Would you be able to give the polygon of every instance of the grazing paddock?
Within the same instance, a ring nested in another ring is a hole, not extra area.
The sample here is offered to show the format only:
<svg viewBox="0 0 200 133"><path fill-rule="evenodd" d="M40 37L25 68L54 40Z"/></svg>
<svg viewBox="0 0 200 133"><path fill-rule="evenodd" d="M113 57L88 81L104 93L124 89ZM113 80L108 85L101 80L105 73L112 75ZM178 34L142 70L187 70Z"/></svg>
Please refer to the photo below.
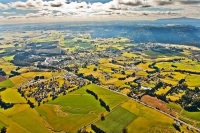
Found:
<svg viewBox="0 0 200 133"><path fill-rule="evenodd" d="M71 132L75 132L82 127L87 124L94 120L99 118L101 113L105 113L108 112L104 109L106 108L101 107L99 101L95 99L95 97L90 94L87 93L86 90L87 89L91 90L99 96L97 97L103 99L110 108L111 110L118 105L126 100L128 98L121 95L100 87L93 84L89 85L85 86L73 92L66 94L68 95L61 96L40 106L36 108L37 110L47 121L55 130L62 130ZM55 106L59 106L60 107L55 110ZM65 115L59 115L61 114L67 114Z"/></svg>
<svg viewBox="0 0 200 133"><path fill-rule="evenodd" d="M171 102L170 101L167 105L167 106L176 112L180 113L182 109L183 108L179 105L175 103Z"/></svg>
<svg viewBox="0 0 200 133"><path fill-rule="evenodd" d="M50 126L56 131L60 131L75 132L98 117L96 114L92 113L87 115L81 114L71 114L64 116L60 116L56 110L55 110L53 106L49 106L49 105L44 104L40 106L35 109L39 112L39 114L43 116Z"/></svg>
<svg viewBox="0 0 200 133"><path fill-rule="evenodd" d="M14 55L10 56L4 56L3 59L7 61L9 61L13 60L14 56Z"/></svg>
<svg viewBox="0 0 200 133"><path fill-rule="evenodd" d="M0 83L0 87L13 87L14 86L13 82L9 79L1 82Z"/></svg>
<svg viewBox="0 0 200 133"><path fill-rule="evenodd" d="M95 125L103 130L108 133L120 133L122 130L124 128L129 124L135 119L138 117L134 114L130 112L124 108L120 107L118 107L118 108L109 114L105 117L105 120L101 121L100 119L99 121L95 123Z"/></svg>
<svg viewBox="0 0 200 133"><path fill-rule="evenodd" d="M195 120L200 121L200 110L196 112L191 112L184 110L181 115L192 119Z"/></svg>
<svg viewBox="0 0 200 133"><path fill-rule="evenodd" d="M31 132L36 133L40 132L47 133L51 133L50 130L49 130L46 128L42 118L38 113L38 112L33 109L30 108L26 110L16 114L12 116L12 119L19 124L24 127ZM25 116L27 117L24 117Z"/></svg>

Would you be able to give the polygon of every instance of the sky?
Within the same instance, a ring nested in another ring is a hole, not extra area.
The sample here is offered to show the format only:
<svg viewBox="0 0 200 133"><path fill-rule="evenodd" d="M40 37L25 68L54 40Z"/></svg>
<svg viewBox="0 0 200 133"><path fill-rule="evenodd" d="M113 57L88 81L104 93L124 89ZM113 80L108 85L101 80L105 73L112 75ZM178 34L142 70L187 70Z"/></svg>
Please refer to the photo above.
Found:
<svg viewBox="0 0 200 133"><path fill-rule="evenodd" d="M119 20L153 20L167 18L174 18L183 17L196 18L200 18L200 0L0 0L0 24L19 23L49 22L74 21L96 21Z"/></svg>

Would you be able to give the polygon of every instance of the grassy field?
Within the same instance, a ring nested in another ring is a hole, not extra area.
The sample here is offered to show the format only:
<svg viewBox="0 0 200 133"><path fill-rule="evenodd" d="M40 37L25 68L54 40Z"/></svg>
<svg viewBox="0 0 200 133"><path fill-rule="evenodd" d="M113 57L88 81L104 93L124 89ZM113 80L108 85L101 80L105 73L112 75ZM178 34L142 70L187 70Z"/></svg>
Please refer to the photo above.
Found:
<svg viewBox="0 0 200 133"><path fill-rule="evenodd" d="M200 123L199 124L198 122L197 127L200 128Z"/></svg>
<svg viewBox="0 0 200 133"><path fill-rule="evenodd" d="M13 107L5 110L4 109L0 109L0 112L8 116L12 116L13 115L21 112L28 109L29 108L31 107L27 104L15 104Z"/></svg>
<svg viewBox="0 0 200 133"><path fill-rule="evenodd" d="M9 61L13 60L14 56L14 55L10 56L4 56L3 59L7 61Z"/></svg>
<svg viewBox="0 0 200 133"><path fill-rule="evenodd" d="M194 122L191 121L183 118L178 118L181 120L191 125L195 124L194 123Z"/></svg>
<svg viewBox="0 0 200 133"><path fill-rule="evenodd" d="M184 110L181 115L195 120L200 121L200 111L198 112L189 112L185 110Z"/></svg>
<svg viewBox="0 0 200 133"><path fill-rule="evenodd" d="M13 82L9 79L1 82L0 83L0 87L13 87L14 86Z"/></svg>
<svg viewBox="0 0 200 133"><path fill-rule="evenodd" d="M30 133L30 131L26 129L26 128L22 126L18 123L16 122L6 115L0 112L0 121L2 121L6 126L7 124L7 132L10 133L16 132L17 133Z"/></svg>
<svg viewBox="0 0 200 133"><path fill-rule="evenodd" d="M2 68L2 69L6 74L10 74L11 70L14 70L18 67L16 66L11 63L7 62L1 58L0 59L0 68Z"/></svg>
<svg viewBox="0 0 200 133"><path fill-rule="evenodd" d="M168 107L179 113L181 112L182 108L181 106L175 103L171 102L170 101L167 105Z"/></svg>
<svg viewBox="0 0 200 133"><path fill-rule="evenodd" d="M135 54L126 52L122 54L124 55L123 56L131 58L134 58L139 57Z"/></svg>
<svg viewBox="0 0 200 133"><path fill-rule="evenodd" d="M200 79L200 76L198 75L190 74L192 75L188 75L186 78L186 84L190 87L199 87L200 85L200 81L199 83Z"/></svg>
<svg viewBox="0 0 200 133"><path fill-rule="evenodd" d="M56 131L64 130L65 131L75 132L79 129L85 125L98 118L99 118L101 113L105 113L106 111L102 106L101 108L99 101L97 100L91 95L86 92L86 88L91 90L97 94L99 98L103 99L110 108L111 109L118 105L119 103L124 102L127 98L121 95L114 93L110 91L97 86L93 84L84 87L78 90L68 94L64 96L60 96L60 97L52 101L50 101L46 104L40 106L36 108L37 110L47 121Z"/></svg>
<svg viewBox="0 0 200 133"><path fill-rule="evenodd" d="M19 124L24 127L26 127L27 130L34 133L39 132L37 133L41 132L46 133L50 133L50 131L45 127L42 117L40 117L40 115L33 109L28 109L24 111L19 113L12 116L12 119ZM25 116L27 117L24 117Z"/></svg>
<svg viewBox="0 0 200 133"><path fill-rule="evenodd" d="M124 128L129 124L135 119L136 119L137 116L136 115L121 107L118 108L108 115L106 117L104 121L99 120L99 121L95 123L96 126L104 130L105 132L110 133L120 133L122 130Z"/></svg>
<svg viewBox="0 0 200 133"><path fill-rule="evenodd" d="M13 82L13 83L15 86L15 88L19 87L21 83L26 82L28 79L24 77L23 78L20 74L19 76L15 76L9 79Z"/></svg>
<svg viewBox="0 0 200 133"><path fill-rule="evenodd" d="M1 121L0 122L0 130L1 128L6 126L6 124Z"/></svg>
<svg viewBox="0 0 200 133"><path fill-rule="evenodd" d="M118 108L105 117L105 120L103 121L99 121L95 123L93 123L102 129L107 132L113 132L120 133L124 127L125 128L128 129L128 132L151 132L155 132L158 130L162 132L167 132L169 131L174 132L175 130L172 125L173 121L174 120L154 110L144 106L130 99L129 100L125 102ZM119 124L120 122L120 126Z"/></svg>
<svg viewBox="0 0 200 133"><path fill-rule="evenodd" d="M20 93L17 92L17 89L7 89L4 91L0 92L2 98L4 102L11 103L26 103L26 100L22 97L21 97Z"/></svg>

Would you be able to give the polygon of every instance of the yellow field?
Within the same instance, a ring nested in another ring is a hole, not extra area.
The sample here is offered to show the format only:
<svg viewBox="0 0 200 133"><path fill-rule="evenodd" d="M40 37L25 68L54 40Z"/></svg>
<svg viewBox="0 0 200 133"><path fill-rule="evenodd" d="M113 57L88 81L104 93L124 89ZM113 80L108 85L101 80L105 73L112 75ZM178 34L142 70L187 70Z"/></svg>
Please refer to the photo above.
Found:
<svg viewBox="0 0 200 133"><path fill-rule="evenodd" d="M7 61L9 61L13 60L14 56L14 55L10 56L4 56L3 59Z"/></svg>
<svg viewBox="0 0 200 133"><path fill-rule="evenodd" d="M138 76L145 76L145 78L148 74L144 71L137 71L136 74Z"/></svg>
<svg viewBox="0 0 200 133"><path fill-rule="evenodd" d="M104 84L112 84L117 81L119 80L116 78L112 78L106 81L104 80L101 82Z"/></svg>
<svg viewBox="0 0 200 133"><path fill-rule="evenodd" d="M3 100L4 101L8 103L26 103L26 100L22 97L21 97L20 93L17 92L17 89L7 89L4 91L0 92L0 94Z"/></svg>
<svg viewBox="0 0 200 133"><path fill-rule="evenodd" d="M102 63L100 64L105 63L109 63L110 59L105 58L101 58L99 61L99 63Z"/></svg>
<svg viewBox="0 0 200 133"><path fill-rule="evenodd" d="M2 59L0 59L0 68L4 69L2 70L5 71L6 74L10 74L11 70L15 70L17 67L12 64L13 63L6 62Z"/></svg>
<svg viewBox="0 0 200 133"><path fill-rule="evenodd" d="M200 76L199 75L191 74L192 75L188 75L186 78L186 82L185 83L190 87L199 87L200 85Z"/></svg>
<svg viewBox="0 0 200 133"><path fill-rule="evenodd" d="M168 129L174 131L174 129L172 125L173 121L173 119L166 116L165 115L158 112L150 108L144 106L134 101L129 99L129 100L120 106L128 110L132 113L138 116L137 118L126 127L130 132L149 132L154 131L153 127L156 127L163 130Z"/></svg>
<svg viewBox="0 0 200 133"><path fill-rule="evenodd" d="M110 68L114 68L117 69L121 67L122 66L110 63L106 63L99 65L101 66Z"/></svg>
<svg viewBox="0 0 200 133"><path fill-rule="evenodd" d="M126 78L125 81L126 82L131 82L135 80L137 78L133 77L128 77L130 78Z"/></svg>
<svg viewBox="0 0 200 133"><path fill-rule="evenodd" d="M185 93L186 92L183 92L181 93L168 96L165 97L168 98L172 101L176 101L180 99Z"/></svg>
<svg viewBox="0 0 200 133"><path fill-rule="evenodd" d="M16 85L13 87L18 88L19 87L21 83L26 82L28 79L19 75L20 76L15 76L9 79L14 83L12 84Z"/></svg>
<svg viewBox="0 0 200 133"><path fill-rule="evenodd" d="M171 88L168 86L164 89L163 88L159 88L156 92L157 95L163 95L167 93Z"/></svg>
<svg viewBox="0 0 200 133"><path fill-rule="evenodd" d="M0 113L2 113L8 116L11 116L20 112L24 112L23 111L28 109L29 108L31 107L27 104L17 104L15 105L11 108L5 110L0 108Z"/></svg>
<svg viewBox="0 0 200 133"><path fill-rule="evenodd" d="M26 72L28 73L24 73L20 75L28 79L32 79L36 76L44 76L46 78L51 78L52 76L52 72ZM53 74L54 76L54 73Z"/></svg>
<svg viewBox="0 0 200 133"><path fill-rule="evenodd" d="M113 77L116 78L125 78L126 76L122 74L118 73L115 73L110 75Z"/></svg>
<svg viewBox="0 0 200 133"><path fill-rule="evenodd" d="M155 70L148 67L148 66L152 64L152 62L146 62L148 63L143 64L145 63L139 63L141 64L137 65L137 69L138 68L145 70L149 70L147 71Z"/></svg>
<svg viewBox="0 0 200 133"><path fill-rule="evenodd" d="M124 55L123 56L131 58L134 58L139 57L135 54L126 52L122 54Z"/></svg>

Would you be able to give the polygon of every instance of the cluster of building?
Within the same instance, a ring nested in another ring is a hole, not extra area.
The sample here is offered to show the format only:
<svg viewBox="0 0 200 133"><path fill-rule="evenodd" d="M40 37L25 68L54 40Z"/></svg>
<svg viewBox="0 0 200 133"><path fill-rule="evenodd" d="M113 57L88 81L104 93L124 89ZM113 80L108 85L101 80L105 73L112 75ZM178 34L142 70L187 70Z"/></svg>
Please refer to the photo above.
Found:
<svg viewBox="0 0 200 133"><path fill-rule="evenodd" d="M52 79L48 80L42 80L39 82L30 82L33 84L27 84L18 88L18 90L22 95L22 96L26 98L26 99L33 98L39 103L43 101L43 99L50 97L54 98L53 99L57 98L60 94L65 94L70 91L72 91L71 89L73 88L74 89L72 90L77 89L87 84L88 82L86 79L80 78L75 75L71 73L66 73L61 76L53 77ZM62 80L63 82L64 83L59 83L59 80Z"/></svg>

